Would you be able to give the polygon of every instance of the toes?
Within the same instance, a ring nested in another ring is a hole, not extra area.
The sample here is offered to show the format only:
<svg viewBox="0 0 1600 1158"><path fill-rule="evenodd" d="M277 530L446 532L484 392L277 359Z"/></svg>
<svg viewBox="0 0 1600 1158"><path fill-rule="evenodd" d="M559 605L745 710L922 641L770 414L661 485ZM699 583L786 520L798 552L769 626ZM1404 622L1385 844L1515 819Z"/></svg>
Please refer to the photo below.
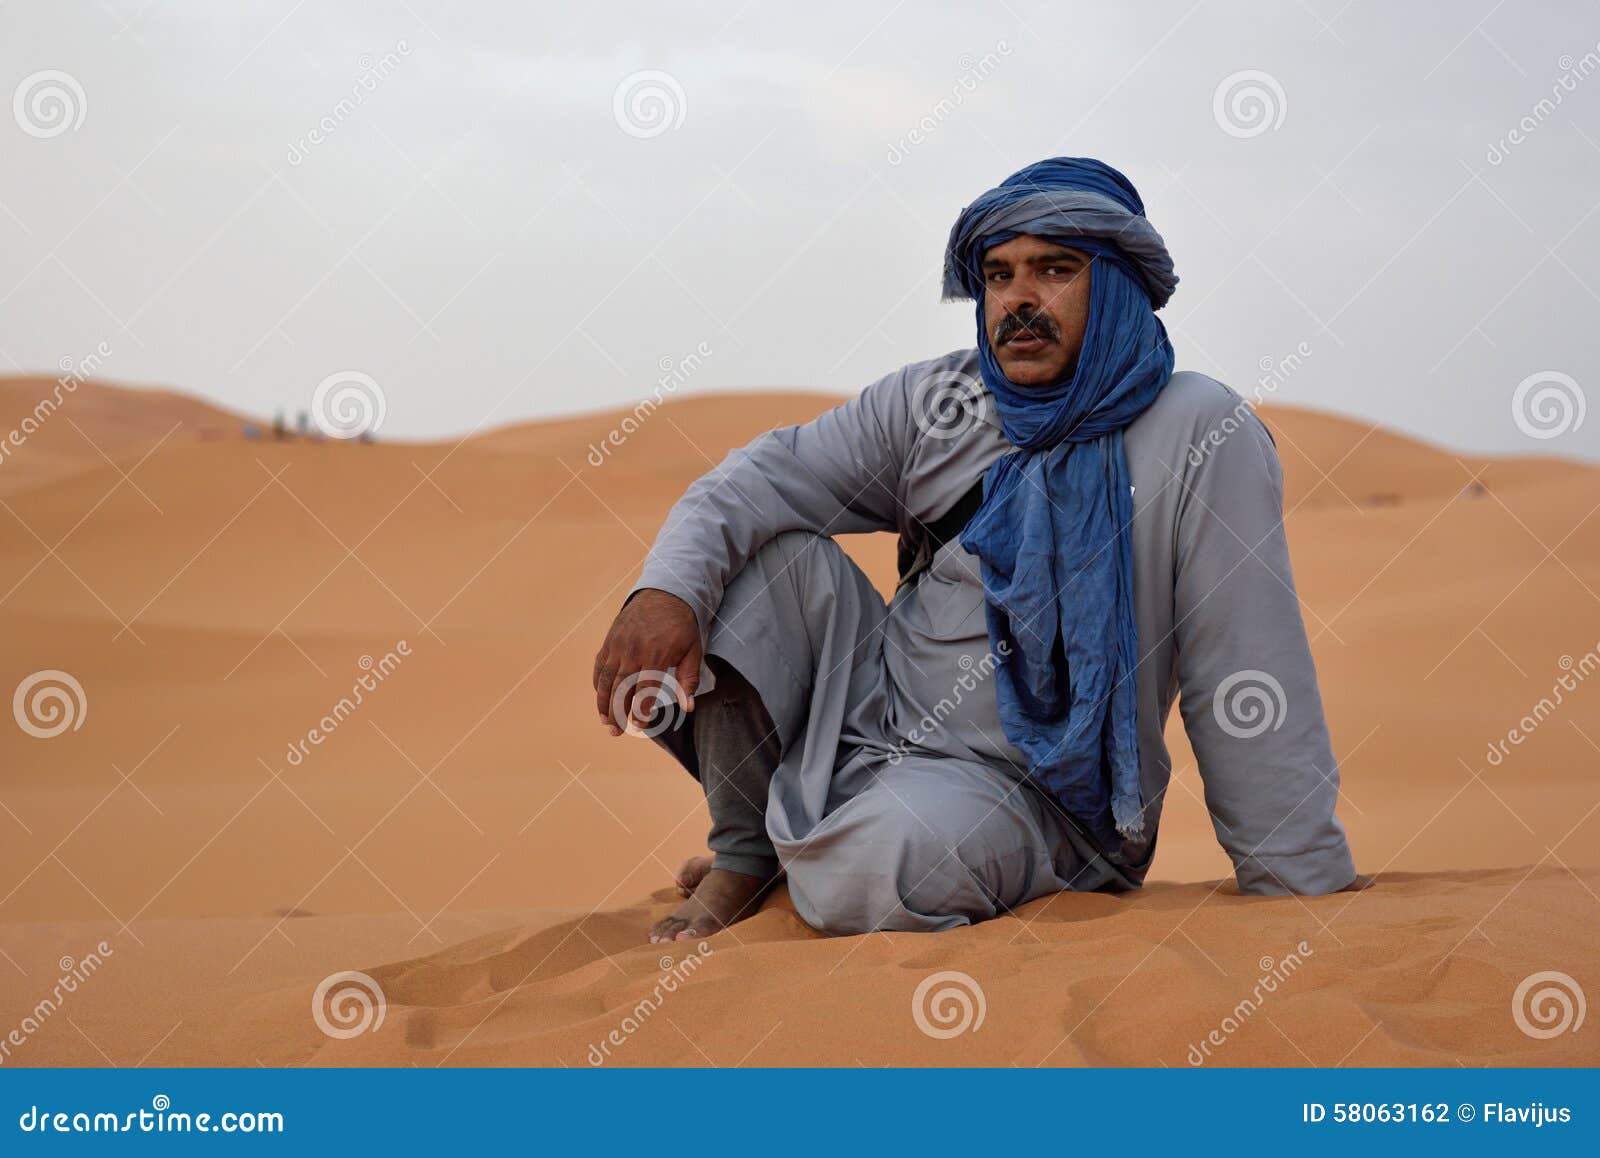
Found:
<svg viewBox="0 0 1600 1158"><path fill-rule="evenodd" d="M663 943L675 940L685 925L684 919L675 916L665 918L654 926L650 933L650 943Z"/></svg>

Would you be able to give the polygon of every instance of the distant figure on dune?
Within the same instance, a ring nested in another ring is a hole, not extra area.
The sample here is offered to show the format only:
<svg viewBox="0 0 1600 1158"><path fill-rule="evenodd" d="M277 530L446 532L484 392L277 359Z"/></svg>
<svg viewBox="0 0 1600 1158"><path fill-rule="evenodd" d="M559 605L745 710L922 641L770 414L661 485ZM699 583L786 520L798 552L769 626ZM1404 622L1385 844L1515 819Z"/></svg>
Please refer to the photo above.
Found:
<svg viewBox="0 0 1600 1158"><path fill-rule="evenodd" d="M1157 313L1178 284L1171 259L1130 181L1098 160L1055 157L1022 169L961 211L945 251L944 298L976 301L978 346L900 368L812 422L763 434L695 483L672 510L594 663L597 710L612 735L643 728L702 782L711 816L710 858L693 858L678 875L685 903L649 931L651 942L704 937L752 913L781 874L803 919L826 933L953 929L1057 891L1137 889L1149 870L1171 764L1162 729L1178 694L1217 835L1246 894L1318 894L1363 887L1335 812L1339 782L1282 529L1282 475L1272 438L1237 393L1198 372L1173 372L1173 351ZM899 534L900 583L888 605L830 535L875 531Z"/></svg>

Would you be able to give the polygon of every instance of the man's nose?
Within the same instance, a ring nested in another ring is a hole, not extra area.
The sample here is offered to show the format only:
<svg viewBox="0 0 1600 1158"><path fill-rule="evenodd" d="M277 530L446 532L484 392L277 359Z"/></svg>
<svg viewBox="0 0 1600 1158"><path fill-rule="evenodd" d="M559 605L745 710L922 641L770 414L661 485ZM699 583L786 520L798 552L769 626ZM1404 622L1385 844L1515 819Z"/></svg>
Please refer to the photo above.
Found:
<svg viewBox="0 0 1600 1158"><path fill-rule="evenodd" d="M1041 307L1043 299L1038 282L1030 273L1020 273L1013 276L1001 289L1000 298L1008 312L1019 314L1029 313Z"/></svg>

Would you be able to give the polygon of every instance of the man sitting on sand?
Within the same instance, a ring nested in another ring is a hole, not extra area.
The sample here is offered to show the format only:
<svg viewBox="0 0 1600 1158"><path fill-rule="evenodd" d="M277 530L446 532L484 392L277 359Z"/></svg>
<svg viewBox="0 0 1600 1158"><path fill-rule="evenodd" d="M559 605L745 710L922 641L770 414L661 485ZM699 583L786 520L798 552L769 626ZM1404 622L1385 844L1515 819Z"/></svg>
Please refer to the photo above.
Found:
<svg viewBox="0 0 1600 1158"><path fill-rule="evenodd" d="M705 937L750 914L782 873L800 916L821 931L940 930L977 922L1054 891L1136 889L1149 869L1171 764L1162 731L1176 695L1197 760L1207 805L1242 892L1319 894L1361 886L1335 807L1339 783L1283 534L1281 470L1270 435L1237 393L1198 372L1173 372L1173 350L1156 313L1177 286L1172 260L1128 179L1095 159L1054 158L1022 169L961 212L945 252L944 297L976 301L977 347L901 368L812 422L764 433L695 483L673 509L594 663L597 709L612 734L643 728L701 780L710 811L709 857L690 860L677 881L686 902L650 930L651 942ZM888 605L831 536L875 530L899 534L901 582Z"/></svg>

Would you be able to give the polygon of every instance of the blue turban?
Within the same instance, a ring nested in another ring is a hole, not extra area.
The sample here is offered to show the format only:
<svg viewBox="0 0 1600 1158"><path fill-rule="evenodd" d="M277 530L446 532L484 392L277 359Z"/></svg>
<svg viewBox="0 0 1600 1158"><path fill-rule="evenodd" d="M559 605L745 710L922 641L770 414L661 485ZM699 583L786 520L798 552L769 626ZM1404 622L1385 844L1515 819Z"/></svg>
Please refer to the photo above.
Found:
<svg viewBox="0 0 1600 1158"><path fill-rule="evenodd" d="M1122 431L1152 403L1173 372L1173 350L1155 310L1167 302L1177 283L1172 262L1133 185L1112 167L1088 158L1052 158L1022 169L963 210L951 232L945 259L944 297L975 299L981 371L1008 440L1017 448L994 463L985 475L982 504L962 534L961 543L980 559L1001 720L1008 739L1027 756L1032 776L1113 853L1144 835L1135 689L1138 644L1133 602L1131 527L1133 504ZM1076 368L1065 379L1049 385L1020 387L1007 380L994 356L985 323L981 265L986 249L1021 234L1035 235L1091 255L1088 322Z"/></svg>

